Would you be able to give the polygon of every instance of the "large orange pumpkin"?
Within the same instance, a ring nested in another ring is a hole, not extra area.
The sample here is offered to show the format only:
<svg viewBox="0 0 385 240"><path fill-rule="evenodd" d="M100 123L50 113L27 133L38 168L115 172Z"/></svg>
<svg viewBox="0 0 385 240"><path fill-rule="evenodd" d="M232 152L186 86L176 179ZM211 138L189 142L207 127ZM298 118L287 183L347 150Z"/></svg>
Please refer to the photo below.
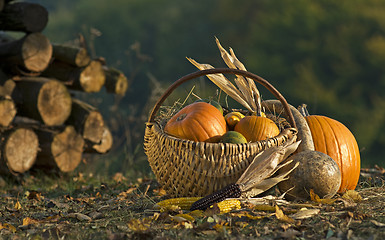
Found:
<svg viewBox="0 0 385 240"><path fill-rule="evenodd" d="M220 138L227 130L226 122L221 112L217 108L212 105L205 102L196 102L185 107L172 117L167 123L164 129L164 131L170 135L174 136L178 138L186 139L199 142L214 142Z"/></svg>
<svg viewBox="0 0 385 240"><path fill-rule="evenodd" d="M313 138L315 149L328 155L337 162L341 172L341 184L338 192L342 192L355 189L359 179L360 173L360 155L358 145L355 138L348 128L338 121L325 116L313 115L305 117L310 129Z"/></svg>
<svg viewBox="0 0 385 240"><path fill-rule="evenodd" d="M265 117L259 116L247 116L243 118L235 125L234 130L240 133L246 138L248 142L253 142L260 141L277 136L280 132L278 126L270 119Z"/></svg>

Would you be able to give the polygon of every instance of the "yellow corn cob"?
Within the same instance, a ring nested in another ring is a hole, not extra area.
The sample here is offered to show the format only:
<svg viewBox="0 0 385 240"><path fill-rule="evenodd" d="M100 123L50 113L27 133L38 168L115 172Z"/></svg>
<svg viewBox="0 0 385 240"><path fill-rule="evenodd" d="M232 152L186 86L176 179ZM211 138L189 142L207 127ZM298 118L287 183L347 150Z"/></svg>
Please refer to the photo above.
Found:
<svg viewBox="0 0 385 240"><path fill-rule="evenodd" d="M155 208L159 209L160 208L165 208L173 205L176 206L180 207L183 210L189 210L192 204L198 200L202 198L200 197L183 197L179 198L175 198L167 199L157 203L155 206Z"/></svg>
<svg viewBox="0 0 385 240"><path fill-rule="evenodd" d="M239 200L237 199L227 199L225 200L218 203L217 203L219 210L220 208L220 213L227 213L233 210L241 209L241 204Z"/></svg>
<svg viewBox="0 0 385 240"><path fill-rule="evenodd" d="M176 206L183 210L189 210L192 204L198 200L202 198L200 197L182 197L180 198L175 198L167 199L157 203L155 206L156 209L168 208L171 206ZM220 211L220 213L227 213L233 210L241 209L241 204L239 200L237 199L227 199L217 203L217 205Z"/></svg>

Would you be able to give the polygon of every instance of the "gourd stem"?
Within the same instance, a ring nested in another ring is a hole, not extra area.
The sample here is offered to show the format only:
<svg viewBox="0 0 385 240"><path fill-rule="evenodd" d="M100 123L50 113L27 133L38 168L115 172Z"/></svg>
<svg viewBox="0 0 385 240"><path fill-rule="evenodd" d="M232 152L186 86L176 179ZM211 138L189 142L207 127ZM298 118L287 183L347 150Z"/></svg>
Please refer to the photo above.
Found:
<svg viewBox="0 0 385 240"><path fill-rule="evenodd" d="M149 117L148 122L153 122L156 114L160 108L161 105L170 94L179 86L183 83L198 77L211 74L216 74L223 73L239 75L252 79L262 85L272 93L282 104L285 111L288 116L288 120L293 128L297 128L296 123L293 116L289 106L286 100L280 92L272 85L266 80L261 77L250 72L236 69L224 68L217 68L213 69L210 69L194 72L184 76L176 81L171 85L168 88L158 100L155 105L151 112Z"/></svg>
<svg viewBox="0 0 385 240"><path fill-rule="evenodd" d="M310 116L310 115L307 109L307 105L306 104L302 104L298 107L298 111L301 113L303 117Z"/></svg>
<svg viewBox="0 0 385 240"><path fill-rule="evenodd" d="M306 150L310 150L314 151L315 149L313 140L310 129L305 119L299 110L298 110L294 107L292 105L288 104L291 112L294 118L298 130L298 134L297 135L299 140L301 140L301 143L298 148L298 152L304 151ZM271 112L278 112L278 113L282 112L284 117L288 118L288 116L285 111L284 113L284 108L281 102L277 100L267 100L262 102L262 106L266 108Z"/></svg>

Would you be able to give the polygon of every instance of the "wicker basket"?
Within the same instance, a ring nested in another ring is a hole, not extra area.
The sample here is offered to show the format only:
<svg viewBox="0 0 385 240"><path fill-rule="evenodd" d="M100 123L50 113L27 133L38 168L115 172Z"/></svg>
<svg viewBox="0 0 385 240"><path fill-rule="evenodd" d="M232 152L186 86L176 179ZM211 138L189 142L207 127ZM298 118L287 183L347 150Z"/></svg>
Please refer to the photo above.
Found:
<svg viewBox="0 0 385 240"><path fill-rule="evenodd" d="M192 196L205 196L232 183L236 182L241 175L246 169L257 154L262 151L273 146L281 145L289 139L294 137L297 133L296 125L293 116L285 99L271 84L262 78L252 73L240 70L223 68L203 70L184 76L172 84L161 97L155 105L151 112L146 126L144 140L144 148L150 165L159 183L162 184L167 193L173 197ZM155 116L164 100L181 84L192 79L202 76L217 73L226 73L240 75L252 79L267 88L283 105L291 128L285 128L278 136L263 141L241 144L196 142L177 138L166 134L163 130L166 121L155 121Z"/></svg>

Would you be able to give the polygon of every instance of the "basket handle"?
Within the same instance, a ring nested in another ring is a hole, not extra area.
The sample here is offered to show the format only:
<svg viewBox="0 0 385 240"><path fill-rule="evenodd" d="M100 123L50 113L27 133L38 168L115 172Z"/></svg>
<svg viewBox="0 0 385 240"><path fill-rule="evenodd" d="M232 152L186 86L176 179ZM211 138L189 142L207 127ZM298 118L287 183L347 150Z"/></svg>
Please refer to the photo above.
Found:
<svg viewBox="0 0 385 240"><path fill-rule="evenodd" d="M272 85L268 81L257 75L246 71L236 69L226 68L216 68L212 69L202 70L195 72L191 73L182 77L176 81L171 85L166 90L156 103L149 116L148 122L153 122L155 118L155 114L159 111L161 105L170 94L179 86L183 83L198 77L211 74L226 73L230 74L239 75L252 79L262 85L267 89L281 102L288 117L288 119L292 127L297 128L293 115L288 104L286 100L280 92Z"/></svg>

